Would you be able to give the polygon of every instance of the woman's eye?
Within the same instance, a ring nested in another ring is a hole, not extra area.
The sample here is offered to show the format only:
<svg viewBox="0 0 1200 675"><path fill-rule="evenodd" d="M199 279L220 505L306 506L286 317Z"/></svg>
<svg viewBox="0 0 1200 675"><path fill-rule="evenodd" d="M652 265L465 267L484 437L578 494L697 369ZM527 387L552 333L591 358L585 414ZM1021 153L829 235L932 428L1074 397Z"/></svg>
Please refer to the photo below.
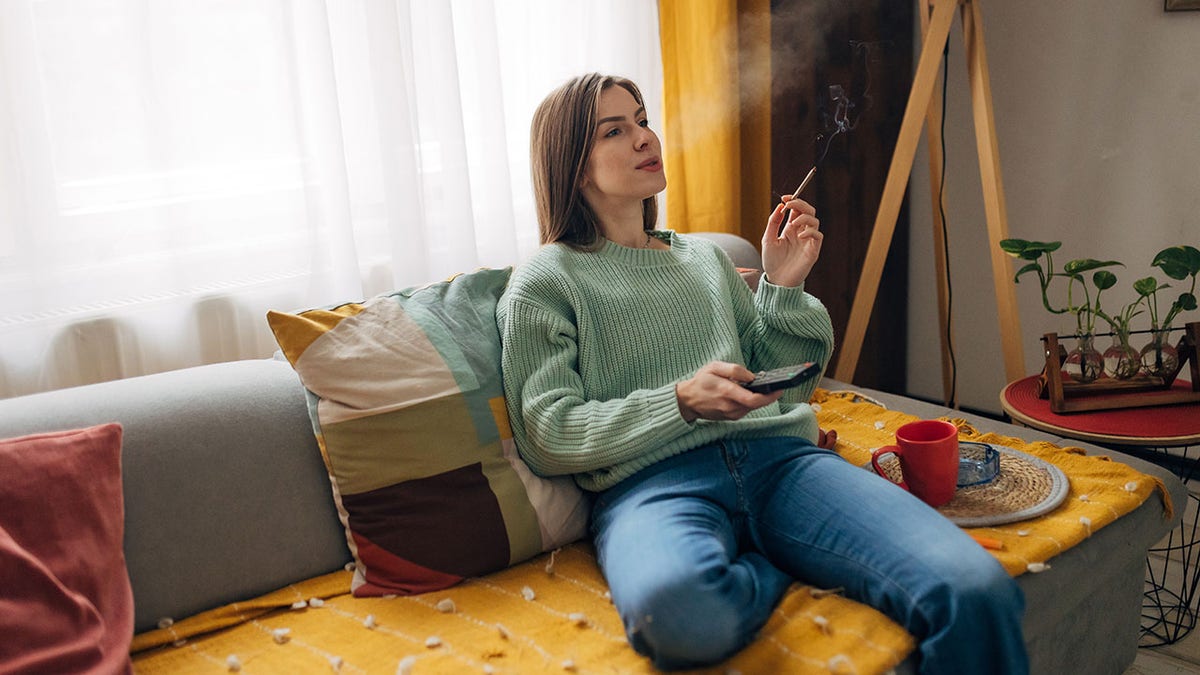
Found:
<svg viewBox="0 0 1200 675"><path fill-rule="evenodd" d="M621 132L619 128L615 127L606 132L605 137L612 137L617 135Z"/></svg>
<svg viewBox="0 0 1200 675"><path fill-rule="evenodd" d="M640 126L644 128L648 128L649 124L648 119L643 119L638 122L639 126Z"/></svg>

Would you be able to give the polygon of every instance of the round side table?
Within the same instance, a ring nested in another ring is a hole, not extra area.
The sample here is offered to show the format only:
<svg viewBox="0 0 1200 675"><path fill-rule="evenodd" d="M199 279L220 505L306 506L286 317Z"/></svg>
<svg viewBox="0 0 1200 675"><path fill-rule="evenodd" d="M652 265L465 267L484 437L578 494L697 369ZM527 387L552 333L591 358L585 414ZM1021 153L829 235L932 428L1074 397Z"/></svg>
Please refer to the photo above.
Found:
<svg viewBox="0 0 1200 675"><path fill-rule="evenodd" d="M1038 375L1011 382L1002 391L1000 399L1003 410L1016 423L1060 436L1110 447L1114 446L1171 470L1189 487L1189 499L1179 529L1171 533L1163 547L1150 549L1147 559L1147 581L1143 604L1141 647L1158 646L1177 642L1196 627L1200 613L1197 603L1200 596L1200 517L1200 495L1192 491L1190 482L1200 469L1200 456L1189 457L1193 445L1200 449L1200 403L1058 414L1051 411L1049 400L1038 397ZM1172 581L1167 580L1168 571L1172 571Z"/></svg>

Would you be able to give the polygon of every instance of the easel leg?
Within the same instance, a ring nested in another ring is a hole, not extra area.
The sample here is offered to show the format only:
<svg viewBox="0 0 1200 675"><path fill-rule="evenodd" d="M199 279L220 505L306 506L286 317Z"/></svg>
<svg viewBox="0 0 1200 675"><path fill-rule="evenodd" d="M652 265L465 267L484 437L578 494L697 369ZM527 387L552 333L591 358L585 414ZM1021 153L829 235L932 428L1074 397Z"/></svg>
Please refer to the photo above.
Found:
<svg viewBox="0 0 1200 675"><path fill-rule="evenodd" d="M1024 376L1025 372L1019 315L1017 309L1010 259L999 247L999 242L1008 237L1007 215L1004 197L990 84L979 4L974 0L967 0L962 8L963 32L968 64L968 77L975 122L977 144L994 285L1007 381L1014 381Z"/></svg>
<svg viewBox="0 0 1200 675"><path fill-rule="evenodd" d="M953 327L950 314L950 292L948 280L948 266L946 240L942 215L942 196L939 191L945 173L941 154L942 138L942 108L931 100L926 115L926 136L928 145L930 180L932 205L931 216L935 271L937 282L938 324L942 347L941 360L943 397L946 407L957 408L957 396L954 385L954 369L952 356L954 341ZM918 2L923 35L928 34L930 19L929 5L924 2ZM942 74L935 79L935 92L942 84Z"/></svg>

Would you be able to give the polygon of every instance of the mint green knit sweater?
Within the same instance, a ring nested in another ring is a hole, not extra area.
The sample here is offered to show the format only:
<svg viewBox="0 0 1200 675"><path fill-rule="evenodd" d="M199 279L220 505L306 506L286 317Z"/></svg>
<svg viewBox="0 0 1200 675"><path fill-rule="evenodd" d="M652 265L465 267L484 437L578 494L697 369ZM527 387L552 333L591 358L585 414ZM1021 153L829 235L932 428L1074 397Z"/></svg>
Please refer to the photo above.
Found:
<svg viewBox="0 0 1200 675"><path fill-rule="evenodd" d="M815 441L818 431L814 413L806 402L816 387L816 379L788 391L780 402L751 412L738 421L683 420L674 387L711 360L740 363L755 371L810 361L826 364L833 347L833 332L827 311L817 299L798 288L778 287L764 280L753 295L724 252L709 240L661 231L656 233L671 245L670 251L628 248L606 241L598 251L580 252L559 244L545 246L515 271L496 313L503 344L502 367L506 400L517 448L527 463L541 476L572 474L583 489L604 490L646 466L717 439L791 435Z"/></svg>

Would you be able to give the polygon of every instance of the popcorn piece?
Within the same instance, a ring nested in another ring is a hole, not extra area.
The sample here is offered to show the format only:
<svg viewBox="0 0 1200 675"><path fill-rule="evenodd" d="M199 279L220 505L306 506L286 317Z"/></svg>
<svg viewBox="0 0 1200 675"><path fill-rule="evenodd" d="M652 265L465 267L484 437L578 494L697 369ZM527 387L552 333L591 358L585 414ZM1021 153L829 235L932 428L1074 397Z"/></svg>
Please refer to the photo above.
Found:
<svg viewBox="0 0 1200 675"><path fill-rule="evenodd" d="M873 424L876 430L881 430L885 428L886 424L882 421L877 421Z"/></svg>
<svg viewBox="0 0 1200 675"><path fill-rule="evenodd" d="M813 621L818 627L824 635L830 635L831 631L828 620L825 616L818 615L813 616Z"/></svg>
<svg viewBox="0 0 1200 675"><path fill-rule="evenodd" d="M577 667L575 663L572 659L565 659L561 664L561 666L564 670L573 672L577 670Z"/></svg>
<svg viewBox="0 0 1200 675"><path fill-rule="evenodd" d="M581 612L577 612L569 614L568 619L573 623L579 626L585 626L588 624L588 620L585 614Z"/></svg>
<svg viewBox="0 0 1200 675"><path fill-rule="evenodd" d="M334 671L338 671L343 667L344 661L342 657L338 656L333 656L329 657L330 664Z"/></svg>
<svg viewBox="0 0 1200 675"><path fill-rule="evenodd" d="M528 601L531 601L535 599L536 595L533 590L533 589L528 586L524 586L521 590L521 594L524 599Z"/></svg>
<svg viewBox="0 0 1200 675"><path fill-rule="evenodd" d="M837 654L831 658L827 663L828 670L832 673L853 673L855 670L852 661L845 654Z"/></svg>
<svg viewBox="0 0 1200 675"><path fill-rule="evenodd" d="M1078 521L1086 528L1089 535L1091 534L1092 530L1092 523L1089 517L1081 516Z"/></svg>
<svg viewBox="0 0 1200 675"><path fill-rule="evenodd" d="M506 627L501 624L495 624L501 638L507 640L511 637L511 633Z"/></svg>
<svg viewBox="0 0 1200 675"><path fill-rule="evenodd" d="M323 599L315 597L309 600L308 603L310 607L318 608L323 607L325 603Z"/></svg>
<svg viewBox="0 0 1200 675"><path fill-rule="evenodd" d="M1034 573L1040 573L1050 569L1050 565L1045 563L1039 562L1032 562L1027 565L1027 571Z"/></svg>
<svg viewBox="0 0 1200 675"><path fill-rule="evenodd" d="M544 568L545 572L549 575L553 575L555 571L556 556L561 549L556 549L551 552L550 557L547 563Z"/></svg>
<svg viewBox="0 0 1200 675"><path fill-rule="evenodd" d="M1129 481L1124 485L1124 489L1129 492L1135 492L1138 488L1138 481Z"/></svg>
<svg viewBox="0 0 1200 675"><path fill-rule="evenodd" d="M1027 530L1022 529L1017 531L1018 536L1025 537L1027 536L1031 533Z"/></svg>
<svg viewBox="0 0 1200 675"><path fill-rule="evenodd" d="M169 617L164 617L158 621L157 626L160 629L165 629L169 628L174 625L174 620Z"/></svg>
<svg viewBox="0 0 1200 675"><path fill-rule="evenodd" d="M440 638L436 636L431 636L425 640L425 646L428 648L436 648L441 646L442 642Z"/></svg>
<svg viewBox="0 0 1200 675"><path fill-rule="evenodd" d="M411 675L413 671L413 668L416 662L416 656L409 655L400 660L397 666L396 675Z"/></svg>
<svg viewBox="0 0 1200 675"><path fill-rule="evenodd" d="M490 664L484 664L482 669L485 674L489 675L495 673L495 668Z"/></svg>
<svg viewBox="0 0 1200 675"><path fill-rule="evenodd" d="M377 623L374 615L368 615L363 622L364 627L370 630L377 628Z"/></svg>
<svg viewBox="0 0 1200 675"><path fill-rule="evenodd" d="M232 654L226 657L226 667L231 672L237 672L241 670L242 666L241 660L236 655Z"/></svg>
<svg viewBox="0 0 1200 675"><path fill-rule="evenodd" d="M172 646L177 648L183 646L187 643L187 639L179 639L172 642Z"/></svg>
<svg viewBox="0 0 1200 675"><path fill-rule="evenodd" d="M456 605L452 599L445 598L436 603L436 609L440 612L449 614L456 612Z"/></svg>
<svg viewBox="0 0 1200 675"><path fill-rule="evenodd" d="M344 570L348 572L356 572L356 564L352 561L344 564Z"/></svg>
<svg viewBox="0 0 1200 675"><path fill-rule="evenodd" d="M305 609L308 605L307 601L302 600L295 602L291 605L291 609L296 610Z"/></svg>
<svg viewBox="0 0 1200 675"><path fill-rule="evenodd" d="M290 640L290 628L277 628L272 631L272 636L275 643L283 645Z"/></svg>
<svg viewBox="0 0 1200 675"><path fill-rule="evenodd" d="M1087 494L1081 494L1079 497L1079 501L1084 502L1090 502L1090 496Z"/></svg>

